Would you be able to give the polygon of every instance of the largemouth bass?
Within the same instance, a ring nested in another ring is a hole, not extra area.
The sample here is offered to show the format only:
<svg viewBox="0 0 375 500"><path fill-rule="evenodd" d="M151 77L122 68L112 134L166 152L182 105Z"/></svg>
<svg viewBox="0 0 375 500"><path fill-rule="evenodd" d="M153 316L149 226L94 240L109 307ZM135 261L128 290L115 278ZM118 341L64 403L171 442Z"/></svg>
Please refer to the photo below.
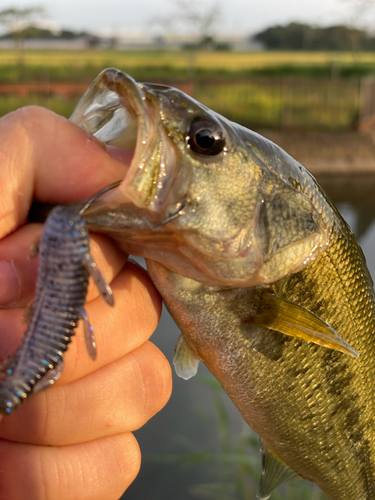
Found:
<svg viewBox="0 0 375 500"><path fill-rule="evenodd" d="M373 395L375 380L375 325L373 284L361 250L348 226L310 173L297 161L267 139L225 119L176 89L152 84L139 84L116 69L103 71L78 104L71 120L106 144L134 150L133 160L125 178L119 186L91 206L85 217L90 229L111 235L126 252L146 258L149 273L182 333L176 345L174 360L177 373L185 378L193 377L201 360L220 382L246 421L260 435L263 466L258 498L267 499L276 486L297 476L316 482L330 500L373 500L375 496L375 400Z"/></svg>

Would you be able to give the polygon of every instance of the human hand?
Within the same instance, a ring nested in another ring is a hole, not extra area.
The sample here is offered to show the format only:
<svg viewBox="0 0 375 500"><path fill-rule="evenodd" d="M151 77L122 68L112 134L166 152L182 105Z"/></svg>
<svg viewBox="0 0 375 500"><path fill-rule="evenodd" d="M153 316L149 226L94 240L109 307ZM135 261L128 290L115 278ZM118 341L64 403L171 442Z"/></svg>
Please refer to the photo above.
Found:
<svg viewBox="0 0 375 500"><path fill-rule="evenodd" d="M109 239L101 235L92 235L91 252L98 267L112 286L116 307L110 308L98 294L96 288L90 285L85 309L94 328L98 349L97 361L92 361L87 352L81 323L64 358L65 366L61 379L46 391L32 396L10 416L4 416L0 423L0 500L75 500L117 500L136 476L140 465L140 451L131 431L140 427L167 403L171 389L171 374L169 364L157 348L147 340L156 327L161 311L161 299L144 270L132 263L124 264L127 258ZM42 108L27 107L0 119L0 237L0 324L0 357L8 356L17 349L26 328L22 322L23 310L32 298L38 263L27 258L29 247L42 230L41 224L25 224L32 200L58 204L89 197L101 188L125 176L126 165L115 161L97 141L63 118Z"/></svg>

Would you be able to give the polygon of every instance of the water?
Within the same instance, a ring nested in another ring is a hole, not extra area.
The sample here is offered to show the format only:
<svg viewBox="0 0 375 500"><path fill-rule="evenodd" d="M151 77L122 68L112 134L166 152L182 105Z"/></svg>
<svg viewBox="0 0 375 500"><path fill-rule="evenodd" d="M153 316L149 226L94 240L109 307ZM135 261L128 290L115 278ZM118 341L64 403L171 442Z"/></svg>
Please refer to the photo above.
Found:
<svg viewBox="0 0 375 500"><path fill-rule="evenodd" d="M222 450L227 457L240 449L245 441L242 434L247 431L238 412L224 392L220 392L207 385L207 378L212 377L201 363L198 376L186 382L173 375L174 388L171 399L165 408L141 429L135 433L141 447L143 460L140 473L135 481L123 496L121 500L189 500L209 498L217 500L255 499L256 487L260 473L260 456L254 445L252 454L257 456L253 480L247 472L243 478L239 476L238 469L229 464L225 466L216 463ZM331 196L339 210L358 238L366 257L370 273L375 277L375 176L368 175L358 176L349 175L337 177L326 175L318 179L327 193ZM175 343L179 335L178 329L165 309L161 321L152 339L171 362ZM320 500L326 498L310 483L298 481L285 486L273 494L272 499ZM243 481L247 493L240 497L230 490L236 481ZM202 456L202 452L212 452L209 457ZM222 402L224 406L221 410L218 401ZM218 485L216 492L210 490Z"/></svg>

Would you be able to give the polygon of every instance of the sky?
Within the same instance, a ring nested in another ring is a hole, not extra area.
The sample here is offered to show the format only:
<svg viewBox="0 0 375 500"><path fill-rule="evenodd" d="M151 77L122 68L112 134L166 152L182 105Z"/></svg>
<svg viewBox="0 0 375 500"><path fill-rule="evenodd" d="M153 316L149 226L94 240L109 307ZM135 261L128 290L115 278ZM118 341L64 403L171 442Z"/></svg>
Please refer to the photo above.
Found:
<svg viewBox="0 0 375 500"><path fill-rule="evenodd" d="M11 6L24 7L34 5L43 5L47 12L47 20L55 26L74 30L95 32L101 34L147 33L151 30L160 33L177 31L181 28L170 22L166 24L164 29L154 24L150 24L150 20L160 17L167 17L178 11L175 0L13 0L0 0L0 10ZM216 0L221 14L215 31L222 34L252 34L273 24L282 24L292 21L297 21L322 25L348 23L355 16L353 7L353 3L367 0ZM198 8L206 9L212 5L214 0L185 0ZM375 17L372 13L368 12L366 16L357 19L363 23L370 24Z"/></svg>

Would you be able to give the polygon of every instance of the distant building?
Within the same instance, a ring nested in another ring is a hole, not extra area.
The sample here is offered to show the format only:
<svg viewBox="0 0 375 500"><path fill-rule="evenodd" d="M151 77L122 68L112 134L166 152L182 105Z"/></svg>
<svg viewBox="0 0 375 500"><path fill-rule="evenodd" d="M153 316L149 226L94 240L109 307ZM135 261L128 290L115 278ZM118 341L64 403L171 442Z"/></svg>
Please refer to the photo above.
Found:
<svg viewBox="0 0 375 500"><path fill-rule="evenodd" d="M139 31L103 36L98 36L87 33L75 33L68 31L62 31L58 34L48 30L43 30L42 36L38 37L36 32L38 29L34 28L32 37L28 36L22 37L22 47L26 50L41 50L45 49L70 50L103 49L132 50L180 50L189 46L193 47L198 45L202 41L196 36L192 36L188 34L167 34L163 35L146 33ZM261 50L262 46L245 36L235 34L233 35L219 35L214 37L210 37L205 47L208 50ZM15 47L15 43L13 35L9 34L0 38L0 49L11 49Z"/></svg>
<svg viewBox="0 0 375 500"><path fill-rule="evenodd" d="M27 39L22 41L22 47L26 50L54 50L52 49L61 50L86 50L90 47L90 43L89 39L85 36L81 36L71 40L67 39ZM0 49L14 49L15 45L13 40L9 39L0 39ZM95 48L99 47L101 43L99 38L99 43Z"/></svg>

